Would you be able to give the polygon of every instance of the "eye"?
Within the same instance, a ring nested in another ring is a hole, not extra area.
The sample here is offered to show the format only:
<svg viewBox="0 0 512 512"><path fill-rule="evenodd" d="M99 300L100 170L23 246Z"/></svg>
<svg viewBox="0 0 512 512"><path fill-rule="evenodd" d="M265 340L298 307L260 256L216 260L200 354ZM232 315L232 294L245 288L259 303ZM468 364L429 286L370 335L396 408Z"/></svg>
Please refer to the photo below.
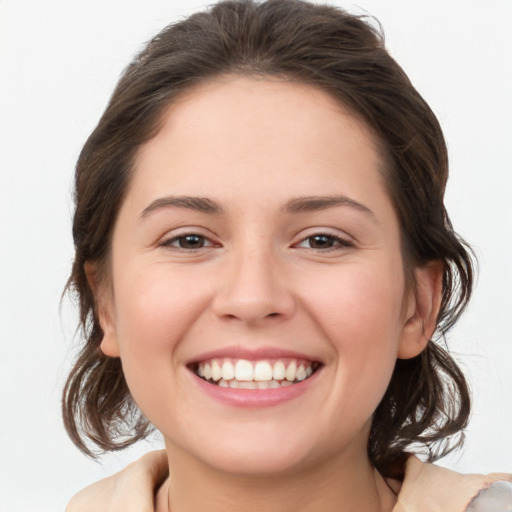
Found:
<svg viewBox="0 0 512 512"><path fill-rule="evenodd" d="M170 247L187 250L195 250L200 249L206 247L211 247L214 245L209 239L202 235L191 233L173 237L172 238L163 242L162 245L166 247Z"/></svg>
<svg viewBox="0 0 512 512"><path fill-rule="evenodd" d="M309 236L301 241L297 246L310 249L321 250L325 250L332 249L338 247L351 247L354 245L349 241L347 240L328 233L320 233Z"/></svg>

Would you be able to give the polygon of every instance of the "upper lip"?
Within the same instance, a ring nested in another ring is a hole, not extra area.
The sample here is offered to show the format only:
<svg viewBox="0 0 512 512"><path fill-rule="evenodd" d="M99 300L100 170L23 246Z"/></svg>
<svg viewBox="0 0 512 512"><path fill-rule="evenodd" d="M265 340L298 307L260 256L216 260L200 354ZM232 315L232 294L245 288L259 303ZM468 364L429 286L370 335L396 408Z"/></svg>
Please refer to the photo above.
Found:
<svg viewBox="0 0 512 512"><path fill-rule="evenodd" d="M243 359L251 361L255 361L269 359L279 359L284 358L297 359L301 359L313 362L321 362L318 358L301 352L271 346L255 348L249 348L241 346L228 346L199 354L189 361L186 365L194 364L214 359L228 358L239 359Z"/></svg>

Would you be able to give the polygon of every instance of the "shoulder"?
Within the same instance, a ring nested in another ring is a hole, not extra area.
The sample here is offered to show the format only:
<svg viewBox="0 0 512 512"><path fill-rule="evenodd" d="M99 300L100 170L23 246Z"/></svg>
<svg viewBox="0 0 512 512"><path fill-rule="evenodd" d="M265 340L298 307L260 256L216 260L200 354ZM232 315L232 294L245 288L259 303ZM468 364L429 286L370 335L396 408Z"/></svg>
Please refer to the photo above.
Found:
<svg viewBox="0 0 512 512"><path fill-rule="evenodd" d="M405 477L402 487L398 495L398 501L392 512L512 512L512 474L496 473L488 475L470 474L463 474L438 466L422 462L415 457L410 457L407 463Z"/></svg>
<svg viewBox="0 0 512 512"><path fill-rule="evenodd" d="M501 480L495 481L486 488L480 490L478 494L470 503L465 512L512 512L512 480L509 474L509 480Z"/></svg>

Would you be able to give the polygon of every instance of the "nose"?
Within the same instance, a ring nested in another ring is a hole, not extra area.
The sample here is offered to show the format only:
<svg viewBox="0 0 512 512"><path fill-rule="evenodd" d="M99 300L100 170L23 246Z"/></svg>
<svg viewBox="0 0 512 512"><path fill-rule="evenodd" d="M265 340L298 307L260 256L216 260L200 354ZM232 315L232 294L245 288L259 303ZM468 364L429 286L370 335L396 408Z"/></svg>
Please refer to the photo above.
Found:
<svg viewBox="0 0 512 512"><path fill-rule="evenodd" d="M235 321L239 321L249 325L278 321L290 317L295 309L295 301L290 289L290 284L277 257L270 250L258 249L253 248L231 255L230 260L225 262L225 270L219 277L219 284L218 291L213 302L213 308L216 315L221 318Z"/></svg>

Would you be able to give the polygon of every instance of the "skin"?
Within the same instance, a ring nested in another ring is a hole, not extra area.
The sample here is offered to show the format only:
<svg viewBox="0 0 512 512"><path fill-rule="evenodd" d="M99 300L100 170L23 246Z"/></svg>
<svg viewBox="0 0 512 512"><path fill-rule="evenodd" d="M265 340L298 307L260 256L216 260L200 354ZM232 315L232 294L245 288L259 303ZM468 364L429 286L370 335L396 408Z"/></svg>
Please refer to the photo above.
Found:
<svg viewBox="0 0 512 512"><path fill-rule="evenodd" d="M154 489L160 486L163 491L165 485L161 485L168 475L168 465L166 452L162 450L148 453L116 474L101 480L83 489L72 498L66 508L66 512L151 512L155 511L154 496ZM167 504L167 500L160 492L160 503Z"/></svg>
<svg viewBox="0 0 512 512"><path fill-rule="evenodd" d="M131 393L143 412L165 437L171 476L159 496L158 509L176 512L265 510L270 511L390 511L397 499L367 459L366 447L372 415L387 388L396 359L414 357L423 350L434 328L440 298L440 269L434 265L415 270L417 293L413 294L405 284L398 219L384 185L382 163L375 138L365 124L325 93L309 86L281 80L230 76L201 85L176 101L165 113L160 132L140 149L133 178L113 231L109 287L95 287L93 267L87 270L98 297L100 320L104 332L103 353L120 358ZM272 348L297 351L323 366L305 392L273 407L238 407L216 401L203 391L187 365L201 354L226 347L241 347L250 350ZM206 197L223 211L214 213L164 203L178 196ZM296 211L289 204L312 197L346 198L344 202ZM180 247L188 234L200 235L195 246Z"/></svg>

